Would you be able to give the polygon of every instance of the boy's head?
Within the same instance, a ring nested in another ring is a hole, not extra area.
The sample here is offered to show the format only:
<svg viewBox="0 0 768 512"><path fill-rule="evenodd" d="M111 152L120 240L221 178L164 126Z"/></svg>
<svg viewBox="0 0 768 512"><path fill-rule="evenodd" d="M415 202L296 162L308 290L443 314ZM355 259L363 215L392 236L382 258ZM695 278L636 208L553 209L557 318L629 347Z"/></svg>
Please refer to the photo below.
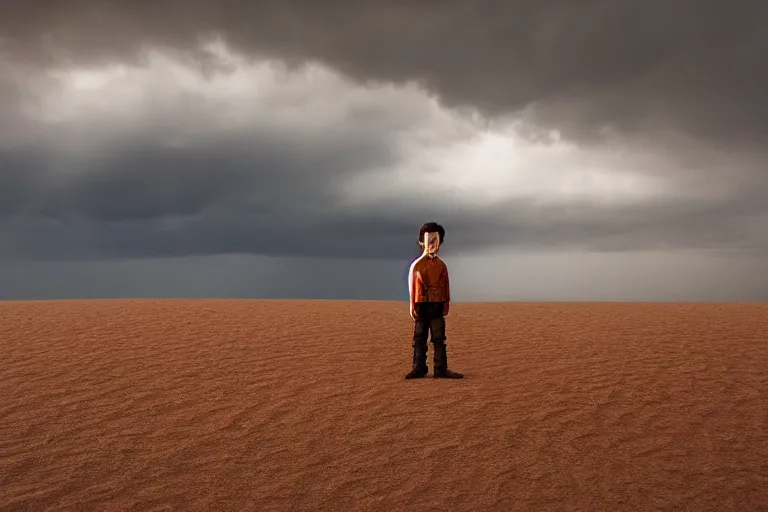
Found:
<svg viewBox="0 0 768 512"><path fill-rule="evenodd" d="M442 226L434 222L424 224L420 229L419 234L419 245L426 250L427 254L433 256L437 254L445 236L445 231Z"/></svg>

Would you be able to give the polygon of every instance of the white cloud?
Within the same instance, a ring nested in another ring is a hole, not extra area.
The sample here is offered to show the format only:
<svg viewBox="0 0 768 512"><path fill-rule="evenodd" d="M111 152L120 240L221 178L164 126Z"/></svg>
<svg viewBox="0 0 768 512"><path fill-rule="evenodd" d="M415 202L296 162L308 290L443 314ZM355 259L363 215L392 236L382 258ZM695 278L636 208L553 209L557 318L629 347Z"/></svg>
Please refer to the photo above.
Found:
<svg viewBox="0 0 768 512"><path fill-rule="evenodd" d="M531 142L524 139L511 127L503 132L477 132L471 139L443 148L434 155L414 154L413 167L431 167L438 170L432 177L432 182L447 184L483 204L491 205L515 197L535 198L544 203L565 199L585 199L604 202L625 201L645 198L663 190L664 183L627 168L612 167L608 157L592 151L586 151L564 141L544 142ZM410 173L415 177L421 173Z"/></svg>
<svg viewBox="0 0 768 512"><path fill-rule="evenodd" d="M519 121L492 125L467 112L448 110L417 85L397 86L392 85L362 86L317 63L293 70L275 61L251 61L229 50L222 42L211 42L205 49L218 66L206 72L172 56L156 51L148 53L143 65L117 64L101 68L57 69L49 71L49 86L34 97L36 108L26 110L44 128L42 133L64 153L84 159L150 130L158 142L179 146L210 138L249 134L280 134L286 138L339 137L366 129L381 134L402 157L398 166L379 169L362 169L358 177L343 184L348 208L404 196L418 200L428 189L470 207L487 207L513 198L531 198L544 205L577 199L595 202L608 206L640 202L672 193L671 182L645 171L642 158L628 159L619 154L578 147L552 133L548 140L535 141L525 138Z"/></svg>
<svg viewBox="0 0 768 512"><path fill-rule="evenodd" d="M219 43L207 45L208 55L222 65L208 73L172 56L156 51L148 52L143 66L122 64L105 67L77 69L63 68L49 71L50 87L36 97L36 108L29 111L35 120L51 127L80 127L107 138L121 137L146 128L149 121L162 124L169 138L181 138L192 143L200 138L264 128L279 132L299 134L337 132L353 124L355 128L406 128L433 114L436 109L434 102L415 86L368 88L351 83L330 69L314 64L292 70L277 61L265 60L253 62L229 51Z"/></svg>

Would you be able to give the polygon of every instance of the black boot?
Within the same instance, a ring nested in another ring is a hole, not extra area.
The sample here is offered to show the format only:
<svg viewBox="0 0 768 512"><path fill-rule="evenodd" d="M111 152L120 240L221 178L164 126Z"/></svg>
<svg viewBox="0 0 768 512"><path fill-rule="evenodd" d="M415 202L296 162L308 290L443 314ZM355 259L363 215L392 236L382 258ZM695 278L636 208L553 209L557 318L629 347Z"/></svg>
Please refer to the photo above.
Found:
<svg viewBox="0 0 768 512"><path fill-rule="evenodd" d="M461 379L465 376L460 373L454 372L448 369L446 346L444 343L433 343L434 353L434 378Z"/></svg>
<svg viewBox="0 0 768 512"><path fill-rule="evenodd" d="M425 346L414 344L413 349L413 362L412 369L405 377L405 379L411 379L422 378L426 376L428 372L428 367L426 363L427 357L427 351Z"/></svg>

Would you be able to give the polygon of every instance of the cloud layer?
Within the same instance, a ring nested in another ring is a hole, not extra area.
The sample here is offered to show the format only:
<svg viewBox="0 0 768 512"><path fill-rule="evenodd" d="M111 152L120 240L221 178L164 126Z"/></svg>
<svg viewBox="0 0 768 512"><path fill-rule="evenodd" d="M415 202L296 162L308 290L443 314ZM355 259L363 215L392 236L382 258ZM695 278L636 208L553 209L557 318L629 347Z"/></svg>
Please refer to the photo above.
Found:
<svg viewBox="0 0 768 512"><path fill-rule="evenodd" d="M768 6L762 0L743 0L735 4L712 0L612 0L538 2L534 0L467 2L456 0L416 3L399 1L375 2L291 0L252 2L227 0L213 4L199 0L162 0L146 4L112 1L78 0L23 2L0 21L7 54L43 62L103 63L139 58L146 48L165 46L182 53L205 68L215 68L208 55L197 51L199 40L219 34L235 49L251 56L275 58L294 63L319 60L359 81L397 82L419 81L450 105L468 105L490 115L524 111L541 122L551 123L572 137L597 136L609 128L634 134L658 131L660 126L724 144L763 146L768 129L768 70L761 64L768 45L764 24L768 17Z"/></svg>
<svg viewBox="0 0 768 512"><path fill-rule="evenodd" d="M20 103L26 125L36 127L3 150L2 199L5 229L15 235L6 239L4 255L29 258L145 257L227 253L372 258L404 257L413 247L413 232L424 219L436 218L451 228L451 242L465 251L498 244L538 249L635 250L670 248L767 247L760 222L765 214L758 162L745 157L737 162L699 145L700 158L687 161L666 151L643 155L624 138L612 138L613 145L579 146L553 131L533 141L526 135L527 122L488 122L482 117L446 108L420 86L361 86L318 64L291 69L273 61L251 62L219 43L206 46L209 54L223 69L207 74L159 51L149 55L144 65L117 64L92 68L49 68L35 95ZM704 161L703 152L708 153L705 168L683 166Z"/></svg>
<svg viewBox="0 0 768 512"><path fill-rule="evenodd" d="M768 67L761 64L768 49L766 2L665 1L509 2L308 2L161 1L148 4L76 0L21 3L0 19L0 257L7 264L72 260L131 261L247 254L259 258L302 258L307 268L345 268L349 262L407 261L414 251L419 224L436 219L449 229L445 249L463 262L497 250L524 260L540 254L553 272L582 255L604 253L599 261L631 261L638 253L677 262L684 254L710 259L719 276L730 275L722 252L745 265L768 251L768 98ZM594 265L582 261L575 272L594 272ZM654 266L670 274L676 264ZM400 278L392 265L386 279Z"/></svg>

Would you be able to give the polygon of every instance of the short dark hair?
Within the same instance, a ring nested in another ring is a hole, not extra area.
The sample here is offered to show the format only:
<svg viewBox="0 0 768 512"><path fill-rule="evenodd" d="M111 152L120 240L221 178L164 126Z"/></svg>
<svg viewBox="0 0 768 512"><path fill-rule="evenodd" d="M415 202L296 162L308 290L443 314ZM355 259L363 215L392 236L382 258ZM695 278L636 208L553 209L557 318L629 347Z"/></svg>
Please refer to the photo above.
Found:
<svg viewBox="0 0 768 512"><path fill-rule="evenodd" d="M435 222L428 222L423 225L420 229L419 234L419 244L423 243L425 233L438 233L439 237L440 244L442 245L445 237L445 229L439 224Z"/></svg>

